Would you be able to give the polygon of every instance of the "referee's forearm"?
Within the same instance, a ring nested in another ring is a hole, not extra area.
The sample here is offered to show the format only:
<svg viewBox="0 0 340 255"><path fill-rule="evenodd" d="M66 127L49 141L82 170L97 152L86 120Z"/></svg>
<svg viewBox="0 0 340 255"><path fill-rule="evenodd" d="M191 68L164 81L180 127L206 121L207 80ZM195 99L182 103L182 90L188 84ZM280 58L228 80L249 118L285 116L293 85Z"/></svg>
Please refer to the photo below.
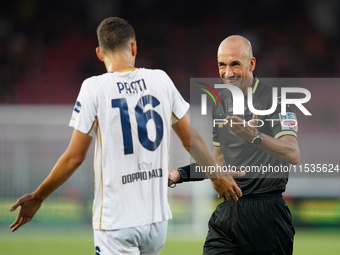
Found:
<svg viewBox="0 0 340 255"><path fill-rule="evenodd" d="M300 157L300 153L296 138L293 136L288 135L286 136L281 137L278 139L276 139L267 135L263 134L263 140L261 144L257 146L271 156L283 162L284 162L295 165L299 163Z"/></svg>

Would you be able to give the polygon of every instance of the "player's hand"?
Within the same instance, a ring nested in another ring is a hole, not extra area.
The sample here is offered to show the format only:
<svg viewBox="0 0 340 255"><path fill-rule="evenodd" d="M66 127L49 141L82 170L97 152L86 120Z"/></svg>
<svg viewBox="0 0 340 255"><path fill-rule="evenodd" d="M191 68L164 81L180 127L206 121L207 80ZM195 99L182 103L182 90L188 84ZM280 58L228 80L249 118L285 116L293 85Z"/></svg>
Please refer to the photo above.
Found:
<svg viewBox="0 0 340 255"><path fill-rule="evenodd" d="M258 118L256 114L253 114L252 120L249 123L240 118L236 116L227 116L226 120L228 121L225 125L228 129L241 138L246 140L251 141L258 135L258 131L256 127L258 123L257 118ZM234 123L238 123L239 124L234 124Z"/></svg>
<svg viewBox="0 0 340 255"><path fill-rule="evenodd" d="M178 181L180 180L180 176L178 172L178 171L173 170L169 169L168 168L169 175L168 173L168 178L169 180L168 185L169 187L174 184Z"/></svg>
<svg viewBox="0 0 340 255"><path fill-rule="evenodd" d="M224 195L228 201L232 198L236 201L238 201L238 197L242 197L242 192L241 190L236 183L233 178L232 175L237 176L244 176L246 172L231 172L223 178L220 178L212 179L212 183L213 187L217 192L218 194L218 198L222 198Z"/></svg>
<svg viewBox="0 0 340 255"><path fill-rule="evenodd" d="M19 206L21 207L18 214L16 219L9 227L13 233L15 231L20 227L28 222L30 222L33 217L36 213L40 207L43 201L36 198L31 194L26 194L17 200L17 201L10 209L11 212L15 211Z"/></svg>

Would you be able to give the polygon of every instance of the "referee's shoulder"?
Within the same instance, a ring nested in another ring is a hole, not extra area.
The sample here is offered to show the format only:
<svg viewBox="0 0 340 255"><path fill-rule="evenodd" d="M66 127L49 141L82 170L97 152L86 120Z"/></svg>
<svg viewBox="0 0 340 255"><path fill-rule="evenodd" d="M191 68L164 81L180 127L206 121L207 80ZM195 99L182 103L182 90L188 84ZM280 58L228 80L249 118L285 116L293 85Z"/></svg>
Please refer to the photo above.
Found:
<svg viewBox="0 0 340 255"><path fill-rule="evenodd" d="M268 83L264 82L260 80L259 79L259 83L256 90L258 90L258 92L272 92L272 90L274 86Z"/></svg>
<svg viewBox="0 0 340 255"><path fill-rule="evenodd" d="M227 100L233 97L232 92L228 89L223 89L219 94L220 97L222 101Z"/></svg>

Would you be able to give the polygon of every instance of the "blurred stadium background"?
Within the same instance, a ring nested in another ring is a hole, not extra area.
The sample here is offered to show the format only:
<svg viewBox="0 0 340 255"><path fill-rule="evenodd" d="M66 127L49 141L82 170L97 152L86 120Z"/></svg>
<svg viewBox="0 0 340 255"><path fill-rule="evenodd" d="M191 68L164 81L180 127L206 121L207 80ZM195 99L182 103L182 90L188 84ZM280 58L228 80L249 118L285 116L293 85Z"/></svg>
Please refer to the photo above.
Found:
<svg viewBox="0 0 340 255"><path fill-rule="evenodd" d="M246 36L253 44L254 54L257 59L256 75L261 78L304 78L304 87L311 91L313 99L305 106L313 113L312 117L299 116L299 142L301 153L301 163L325 163L339 164L340 124L339 120L340 112L339 102L340 50L340 2L311 0L261 1L165 1L147 0L122 1L99 0L70 1L15 0L3 2L0 11L0 254L92 254L91 210L93 195L92 149L83 165L64 185L48 199L31 223L14 234L9 233L8 225L15 219L15 214L9 212L9 207L22 195L33 191L46 176L57 159L67 146L72 130L68 124L81 83L85 78L105 72L103 64L96 59L94 50L97 44L95 30L100 21L108 16L117 16L127 19L135 29L139 48L136 66L163 69L170 75L180 92L190 101L190 77L217 77L216 51L220 42L228 35L239 34ZM316 178L308 175L290 180L285 197L292 211L296 229L295 254L339 254L340 220L340 195L339 174L329 175L325 174ZM169 224L169 237L163 254L200 254L207 229L207 222L217 203L222 201L217 200L209 181L198 183L182 184L169 191L173 218ZM180 145L175 135L170 154L170 167L174 168L190 162L190 158Z"/></svg>

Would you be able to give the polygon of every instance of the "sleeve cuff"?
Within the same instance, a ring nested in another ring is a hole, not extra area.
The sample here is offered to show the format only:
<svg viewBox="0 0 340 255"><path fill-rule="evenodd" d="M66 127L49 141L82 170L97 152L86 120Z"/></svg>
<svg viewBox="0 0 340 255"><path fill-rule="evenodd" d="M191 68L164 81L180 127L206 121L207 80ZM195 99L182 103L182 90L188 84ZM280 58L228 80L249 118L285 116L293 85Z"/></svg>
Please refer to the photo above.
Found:
<svg viewBox="0 0 340 255"><path fill-rule="evenodd" d="M213 145L216 147L220 147L220 142L217 142L213 141Z"/></svg>
<svg viewBox="0 0 340 255"><path fill-rule="evenodd" d="M287 131L282 131L278 133L273 137L276 139L277 139L281 137L286 135L290 135L296 137L297 139L297 133L294 131L290 131L291 130Z"/></svg>

